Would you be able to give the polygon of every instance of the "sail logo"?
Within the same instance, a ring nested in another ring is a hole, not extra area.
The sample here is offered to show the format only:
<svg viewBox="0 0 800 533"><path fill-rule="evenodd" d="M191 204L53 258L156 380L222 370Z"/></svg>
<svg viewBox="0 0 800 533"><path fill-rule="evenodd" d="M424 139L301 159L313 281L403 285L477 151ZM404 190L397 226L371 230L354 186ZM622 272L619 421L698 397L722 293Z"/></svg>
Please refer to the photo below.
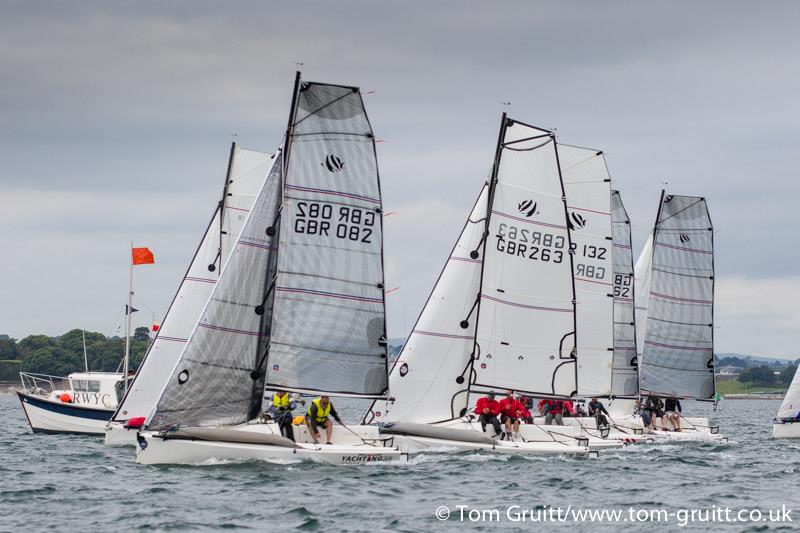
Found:
<svg viewBox="0 0 800 533"><path fill-rule="evenodd" d="M685 233L681 233L679 236L679 238L680 242L685 244L689 242L691 240L690 239L689 235Z"/></svg>
<svg viewBox="0 0 800 533"><path fill-rule="evenodd" d="M568 220L568 226L570 230L582 229L586 227L588 221L580 214L574 211L569 214Z"/></svg>
<svg viewBox="0 0 800 533"><path fill-rule="evenodd" d="M522 214L527 218L529 218L535 214L538 214L537 209L537 203L532 200L526 200L518 203L518 211Z"/></svg>
<svg viewBox="0 0 800 533"><path fill-rule="evenodd" d="M330 154L325 158L324 165L328 170L329 172L336 173L340 172L344 169L345 165L341 158L333 154Z"/></svg>

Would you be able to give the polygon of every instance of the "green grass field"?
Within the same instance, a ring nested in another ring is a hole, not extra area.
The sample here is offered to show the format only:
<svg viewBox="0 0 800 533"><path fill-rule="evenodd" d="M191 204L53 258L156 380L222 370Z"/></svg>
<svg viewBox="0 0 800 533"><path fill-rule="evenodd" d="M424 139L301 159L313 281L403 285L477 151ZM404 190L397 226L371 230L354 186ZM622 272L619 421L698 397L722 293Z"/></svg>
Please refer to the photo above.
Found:
<svg viewBox="0 0 800 533"><path fill-rule="evenodd" d="M765 386L745 384L736 381L717 382L717 392L722 395L729 394L764 393L762 392L785 392L786 387L778 386Z"/></svg>

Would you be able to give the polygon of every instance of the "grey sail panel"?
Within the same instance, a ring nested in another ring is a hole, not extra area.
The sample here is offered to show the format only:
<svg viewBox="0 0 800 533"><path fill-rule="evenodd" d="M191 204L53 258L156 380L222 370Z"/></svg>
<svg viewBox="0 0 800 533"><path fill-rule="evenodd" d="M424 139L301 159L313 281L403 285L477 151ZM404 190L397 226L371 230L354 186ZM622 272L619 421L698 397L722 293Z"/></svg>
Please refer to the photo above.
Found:
<svg viewBox="0 0 800 533"><path fill-rule="evenodd" d="M297 107L290 133L281 219L281 231L272 333L267 364L267 387L303 392L381 398L386 396L388 387L383 278L381 193L372 131L358 88L302 82L297 97Z"/></svg>
<svg viewBox="0 0 800 533"><path fill-rule="evenodd" d="M714 268L713 230L705 199L699 197L668 195L663 197L654 232L650 285L641 364L641 394L676 396L685 398L712 399L715 393L713 361L713 324Z"/></svg>
<svg viewBox="0 0 800 533"><path fill-rule="evenodd" d="M612 258L613 262L614 326L614 348L612 366L612 396L636 396L639 392L637 361L636 332L634 302L634 274L630 220L624 206L618 191L612 191L611 196L612 230L613 247Z"/></svg>
<svg viewBox="0 0 800 533"><path fill-rule="evenodd" d="M243 423L256 417L261 409L264 381L263 367L258 368L267 347L272 306L270 287L275 275L277 258L275 242L279 235L268 236L265 229L272 225L280 205L281 156L277 156L266 182L262 187L211 296L175 367L148 423L150 429L158 430L176 427L215 427ZM261 305L265 309L259 314L255 311Z"/></svg>

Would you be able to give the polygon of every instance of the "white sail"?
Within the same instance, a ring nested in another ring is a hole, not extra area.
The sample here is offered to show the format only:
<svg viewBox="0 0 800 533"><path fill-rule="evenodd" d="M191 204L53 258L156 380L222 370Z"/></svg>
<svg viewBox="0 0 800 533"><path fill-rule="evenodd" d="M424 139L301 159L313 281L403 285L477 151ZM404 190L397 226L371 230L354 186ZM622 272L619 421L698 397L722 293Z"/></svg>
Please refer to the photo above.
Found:
<svg viewBox="0 0 800 533"><path fill-rule="evenodd" d="M614 352L612 367L612 396L634 397L638 395L638 372L636 354L636 330L634 300L635 293L630 221L618 191L612 191L613 266L614 272Z"/></svg>
<svg viewBox="0 0 800 533"><path fill-rule="evenodd" d="M473 390L511 389L537 396L568 396L576 392L574 283L565 198L557 157L554 134L508 119L500 136L495 186L489 192L491 208L485 246L475 345Z"/></svg>
<svg viewBox="0 0 800 533"><path fill-rule="evenodd" d="M458 418L467 407L470 360L474 345L475 319L468 319L475 306L480 284L481 260L477 255L481 248L481 237L484 231L489 187L485 184L432 291L389 376L390 389L394 398L394 402L375 402L366 418L366 422L399 422L433 423Z"/></svg>
<svg viewBox="0 0 800 533"><path fill-rule="evenodd" d="M558 143L559 162L568 204L568 222L574 248L574 270L576 305L578 395L583 397L610 396L612 392L613 332L614 301L613 296L613 245L611 210L611 181L603 154L600 150L577 147Z"/></svg>
<svg viewBox="0 0 800 533"><path fill-rule="evenodd" d="M218 206L155 337L139 367L131 386L111 420L124 421L134 417L147 416L153 408L196 323L220 275L220 267L227 260L232 246L239 234L257 193L269 172L272 161L269 154L239 148L233 144L221 210Z"/></svg>
<svg viewBox="0 0 800 533"><path fill-rule="evenodd" d="M800 369L799 367L795 374L788 390L777 413L777 419L797 419L800 415Z"/></svg>
<svg viewBox="0 0 800 533"><path fill-rule="evenodd" d="M647 316L651 278L651 268L653 241L652 233L648 238L636 262L634 269L635 320L636 328L636 339L637 359L641 362L641 357L643 345L644 333Z"/></svg>
<svg viewBox="0 0 800 533"><path fill-rule="evenodd" d="M663 195L653 235L653 247L649 295L640 369L640 388L643 394L649 394L701 399L711 399L715 396L713 338L714 269L713 229L704 197Z"/></svg>

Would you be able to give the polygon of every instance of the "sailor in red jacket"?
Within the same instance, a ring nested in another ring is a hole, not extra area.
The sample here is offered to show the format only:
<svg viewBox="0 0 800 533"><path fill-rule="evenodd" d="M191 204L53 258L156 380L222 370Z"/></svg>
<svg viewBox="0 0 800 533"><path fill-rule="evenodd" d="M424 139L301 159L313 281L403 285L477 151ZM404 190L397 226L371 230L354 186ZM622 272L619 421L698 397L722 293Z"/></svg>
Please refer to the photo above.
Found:
<svg viewBox="0 0 800 533"><path fill-rule="evenodd" d="M479 415L479 419L483 432L486 432L486 428L487 424L491 424L494 428L496 435L501 435L501 424L497 417L500 413L500 404L495 398L495 393L490 391L486 397L482 397L478 399L474 413Z"/></svg>
<svg viewBox="0 0 800 533"><path fill-rule="evenodd" d="M501 420L505 427L505 435L509 440L513 440L513 435L519 432L520 418L523 416L525 408L514 396L513 390L508 390L505 398L500 401Z"/></svg>
<svg viewBox="0 0 800 533"><path fill-rule="evenodd" d="M545 399L540 402L539 406L540 410L545 416L545 425L552 425L554 421L558 425L563 425L563 419L564 403L562 400L554 399Z"/></svg>

